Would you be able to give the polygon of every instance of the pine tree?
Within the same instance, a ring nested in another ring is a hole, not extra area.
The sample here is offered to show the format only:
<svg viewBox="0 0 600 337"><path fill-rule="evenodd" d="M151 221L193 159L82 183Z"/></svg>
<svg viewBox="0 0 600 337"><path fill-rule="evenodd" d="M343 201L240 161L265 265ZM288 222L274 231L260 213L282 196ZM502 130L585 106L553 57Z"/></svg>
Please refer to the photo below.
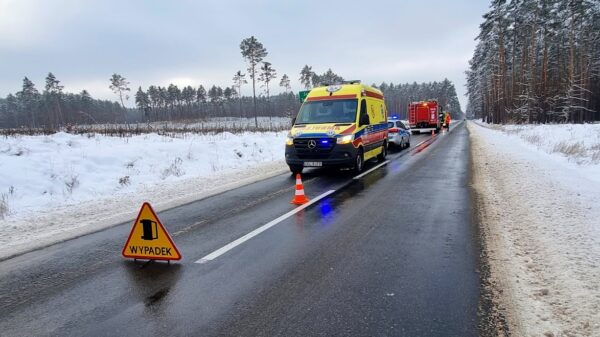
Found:
<svg viewBox="0 0 600 337"><path fill-rule="evenodd" d="M255 86L256 78L256 67L268 54L267 50L263 46L254 36L243 40L240 45L241 53L243 57L248 63L249 67L248 66L249 75L252 80L253 90L253 103L254 107L255 127L259 128L258 127L257 115L256 96Z"/></svg>
<svg viewBox="0 0 600 337"><path fill-rule="evenodd" d="M260 70L259 81L264 82L266 90L265 91L267 97L267 101L268 101L270 96L269 85L270 82L277 77L276 71L272 67L270 62L263 62L263 64L260 68Z"/></svg>
<svg viewBox="0 0 600 337"><path fill-rule="evenodd" d="M16 127L20 127L21 125L21 119L19 116L19 99L10 93L8 96L7 94L5 105L8 118L10 119L11 115L14 122L14 126Z"/></svg>
<svg viewBox="0 0 600 337"><path fill-rule="evenodd" d="M48 127L52 130L56 129L62 125L63 121L61 106L62 91L64 87L60 85L60 81L50 72L45 80L45 88L44 95L46 99L47 106L49 107L48 120Z"/></svg>
<svg viewBox="0 0 600 337"><path fill-rule="evenodd" d="M126 109L124 105L124 101L123 98L128 101L129 97L127 93L131 89L128 87L129 83L124 77L118 74L114 73L110 79L110 83L109 88L116 94L117 94L120 100L122 109L122 116L124 121L127 125L127 128L129 128L129 124L126 115Z"/></svg>
<svg viewBox="0 0 600 337"><path fill-rule="evenodd" d="M195 89L191 86L187 85L189 86L184 87L182 91L181 92L181 98L184 103L186 108L187 114L189 114L192 106L196 98L197 93Z"/></svg>
<svg viewBox="0 0 600 337"><path fill-rule="evenodd" d="M336 74L329 68L326 72L319 76L318 77L318 81L321 83L314 83L315 85L326 84L330 85L333 84L339 84L343 82L344 80L342 77Z"/></svg>
<svg viewBox="0 0 600 337"><path fill-rule="evenodd" d="M40 95L33 82L26 77L24 77L23 81L22 90L16 94L16 96L18 103L21 107L23 113L28 115L29 121L29 126L33 128L37 127L36 118L36 114L39 105ZM21 122L20 118L18 118L19 114L19 110L15 107L10 110L15 114L15 120L16 126L19 126Z"/></svg>
<svg viewBox="0 0 600 337"><path fill-rule="evenodd" d="M233 95L234 89L233 91L231 87L226 87L223 91L223 97L227 102L231 101L232 98L234 94Z"/></svg>
<svg viewBox="0 0 600 337"><path fill-rule="evenodd" d="M93 123L98 123L96 119L92 116L91 111L94 105L94 100L91 96L87 90L83 89L79 95L79 108L78 112L81 118L83 116L83 121L87 121Z"/></svg>
<svg viewBox="0 0 600 337"><path fill-rule="evenodd" d="M284 88L286 93L287 93L291 90L290 81L290 80L287 74L283 74L283 75L280 81L279 85Z"/></svg>
<svg viewBox="0 0 600 337"><path fill-rule="evenodd" d="M158 120L158 116L160 104L160 93L157 87L153 85L152 85L148 87L147 93L151 108L151 111L153 111L154 117L153 115L154 120Z"/></svg>
<svg viewBox="0 0 600 337"><path fill-rule="evenodd" d="M149 115L150 109L150 102L148 94L142 90L141 85L135 95L135 101L136 105L141 112L143 112L146 117L150 116Z"/></svg>
<svg viewBox="0 0 600 337"><path fill-rule="evenodd" d="M245 78L246 74L242 74L241 70L238 70L235 74L233 78L234 83L234 87L237 88L237 92L239 103L239 111L240 117L243 117L242 108L242 102L241 87L242 85L247 83L246 79Z"/></svg>
<svg viewBox="0 0 600 337"><path fill-rule="evenodd" d="M300 73L300 81L303 86L307 90L311 88L311 84L314 73L311 66L305 65L302 69Z"/></svg>

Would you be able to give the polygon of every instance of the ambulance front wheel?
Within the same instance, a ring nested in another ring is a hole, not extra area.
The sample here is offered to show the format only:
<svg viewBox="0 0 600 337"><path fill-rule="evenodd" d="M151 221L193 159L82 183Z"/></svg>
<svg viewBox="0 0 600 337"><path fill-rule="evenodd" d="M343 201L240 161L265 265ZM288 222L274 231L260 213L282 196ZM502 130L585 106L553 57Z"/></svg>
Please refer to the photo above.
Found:
<svg viewBox="0 0 600 337"><path fill-rule="evenodd" d="M291 173L295 175L296 174L302 173L303 169L303 166L301 165L289 165L289 166Z"/></svg>
<svg viewBox="0 0 600 337"><path fill-rule="evenodd" d="M356 156L355 161L354 168L353 168L355 173L360 173L363 171L364 163L364 159L362 147L358 152Z"/></svg>

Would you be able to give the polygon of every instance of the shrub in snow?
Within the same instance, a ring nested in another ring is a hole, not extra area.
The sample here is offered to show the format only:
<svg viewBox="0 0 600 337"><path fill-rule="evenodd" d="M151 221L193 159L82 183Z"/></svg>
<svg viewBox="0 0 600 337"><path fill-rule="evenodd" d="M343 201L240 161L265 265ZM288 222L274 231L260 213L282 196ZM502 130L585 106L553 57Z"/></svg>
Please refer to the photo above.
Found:
<svg viewBox="0 0 600 337"><path fill-rule="evenodd" d="M0 219L3 219L9 212L8 200L8 196L4 193L3 192L0 196Z"/></svg>
<svg viewBox="0 0 600 337"><path fill-rule="evenodd" d="M12 148L10 144L5 144L7 145L1 144L0 145L1 146L3 146L0 149L0 154L9 153L11 152Z"/></svg>
<svg viewBox="0 0 600 337"><path fill-rule="evenodd" d="M595 164L600 163L600 144L595 144L590 148L592 153L592 157L591 158L593 163Z"/></svg>
<svg viewBox="0 0 600 337"><path fill-rule="evenodd" d="M27 149L20 147L19 147L11 154L15 156L20 156L24 154L27 150Z"/></svg>
<svg viewBox="0 0 600 337"><path fill-rule="evenodd" d="M79 186L79 182L78 177L77 175L73 175L69 177L64 182L68 193L71 194L75 188Z"/></svg>
<svg viewBox="0 0 600 337"><path fill-rule="evenodd" d="M182 175L186 173L182 170L181 166L183 161L180 157L176 157L169 167L163 170L161 176L163 180L172 175L176 177L182 176Z"/></svg>
<svg viewBox="0 0 600 337"><path fill-rule="evenodd" d="M567 141L562 141L555 145L552 152L558 152L563 154L569 157L581 157L585 156L586 152L585 146L584 146L583 142L570 143Z"/></svg>
<svg viewBox="0 0 600 337"><path fill-rule="evenodd" d="M539 135L533 134L535 135L523 135L522 138L528 142L535 145L540 146L541 144L541 138Z"/></svg>
<svg viewBox="0 0 600 337"><path fill-rule="evenodd" d="M119 184L122 186L126 186L130 184L130 178L129 176L126 176L119 178Z"/></svg>

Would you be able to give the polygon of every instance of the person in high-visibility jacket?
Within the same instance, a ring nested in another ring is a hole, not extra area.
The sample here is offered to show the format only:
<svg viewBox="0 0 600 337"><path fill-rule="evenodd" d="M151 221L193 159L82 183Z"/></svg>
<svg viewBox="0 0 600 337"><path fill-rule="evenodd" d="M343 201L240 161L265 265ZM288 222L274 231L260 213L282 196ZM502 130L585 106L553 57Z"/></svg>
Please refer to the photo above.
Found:
<svg viewBox="0 0 600 337"><path fill-rule="evenodd" d="M446 112L445 120L444 124L449 130L450 121L451 123L451 118L450 113Z"/></svg>

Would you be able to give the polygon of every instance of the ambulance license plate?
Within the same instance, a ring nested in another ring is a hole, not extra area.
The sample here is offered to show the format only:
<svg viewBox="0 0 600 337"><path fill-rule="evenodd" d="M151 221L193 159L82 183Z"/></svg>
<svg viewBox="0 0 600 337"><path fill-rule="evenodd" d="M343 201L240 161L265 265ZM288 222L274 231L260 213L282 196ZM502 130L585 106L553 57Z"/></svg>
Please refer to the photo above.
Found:
<svg viewBox="0 0 600 337"><path fill-rule="evenodd" d="M322 167L322 162L304 162L304 167Z"/></svg>

